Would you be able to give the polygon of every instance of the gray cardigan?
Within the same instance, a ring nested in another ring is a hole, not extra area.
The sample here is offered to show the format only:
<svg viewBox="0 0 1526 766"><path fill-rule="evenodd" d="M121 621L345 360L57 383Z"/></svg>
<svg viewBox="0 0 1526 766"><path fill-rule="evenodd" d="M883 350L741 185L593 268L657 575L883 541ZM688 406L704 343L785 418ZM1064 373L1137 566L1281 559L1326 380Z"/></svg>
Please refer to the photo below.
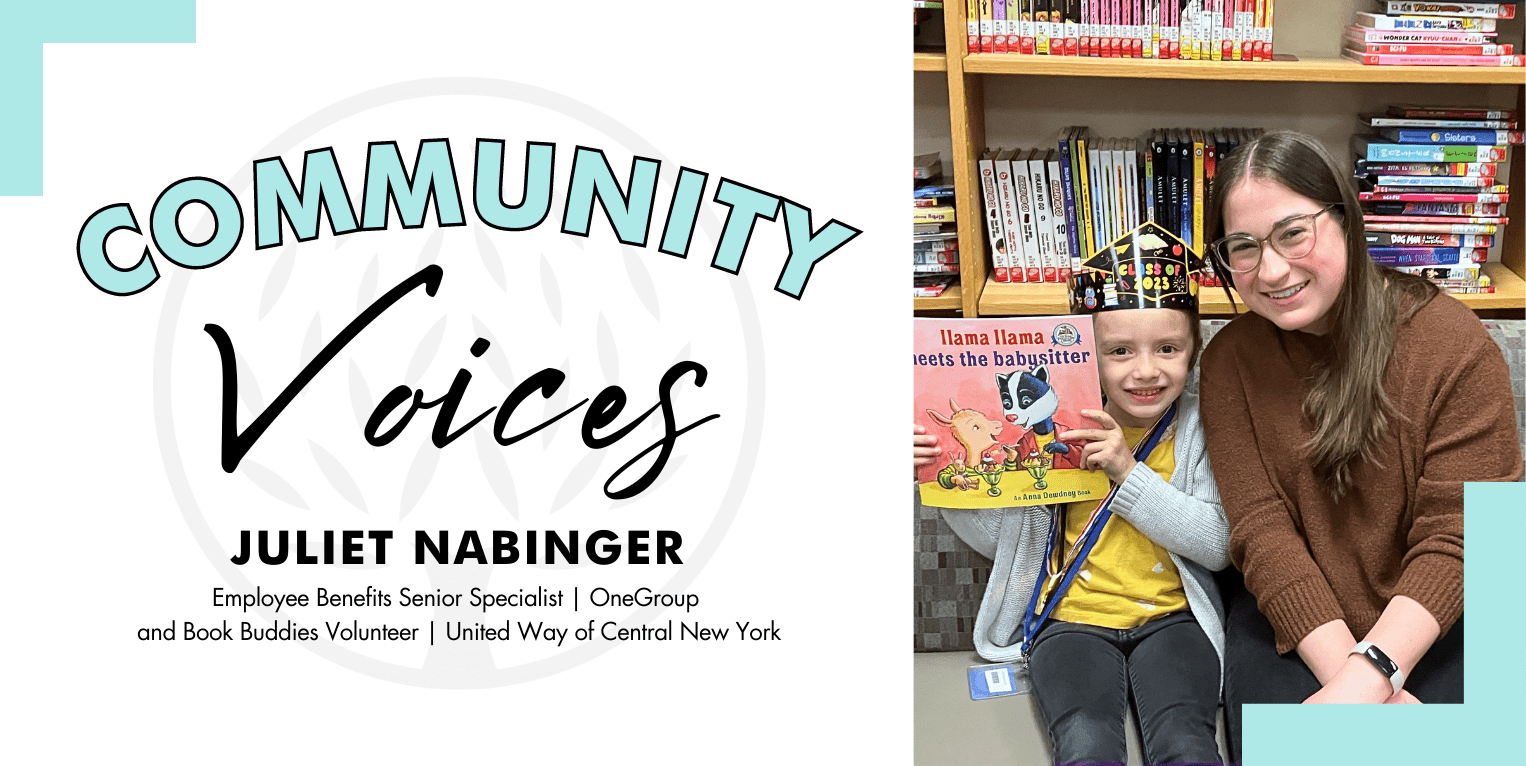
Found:
<svg viewBox="0 0 1526 766"><path fill-rule="evenodd" d="M1188 606L1219 655L1222 676L1224 652L1223 607L1211 572L1229 566L1228 546L1229 530L1207 456L1196 392L1184 391L1179 400L1174 447L1175 468L1169 483L1143 464L1137 464L1119 489L1111 509L1168 551L1182 578ZM940 509L951 528L972 548L995 561L976 620L974 638L979 655L990 661L1019 660L1020 630L1050 531L1051 509L1047 505L976 510Z"/></svg>

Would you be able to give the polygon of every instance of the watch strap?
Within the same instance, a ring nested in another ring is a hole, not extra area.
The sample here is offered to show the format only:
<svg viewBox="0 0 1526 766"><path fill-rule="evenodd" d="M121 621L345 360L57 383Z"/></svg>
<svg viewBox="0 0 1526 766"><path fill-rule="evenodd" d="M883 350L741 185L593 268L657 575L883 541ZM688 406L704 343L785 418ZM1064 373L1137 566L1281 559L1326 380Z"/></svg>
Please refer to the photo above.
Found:
<svg viewBox="0 0 1526 766"><path fill-rule="evenodd" d="M1383 651L1372 643L1367 641L1361 641L1349 653L1362 656L1390 681L1392 693L1396 694L1402 689L1405 679L1403 672Z"/></svg>

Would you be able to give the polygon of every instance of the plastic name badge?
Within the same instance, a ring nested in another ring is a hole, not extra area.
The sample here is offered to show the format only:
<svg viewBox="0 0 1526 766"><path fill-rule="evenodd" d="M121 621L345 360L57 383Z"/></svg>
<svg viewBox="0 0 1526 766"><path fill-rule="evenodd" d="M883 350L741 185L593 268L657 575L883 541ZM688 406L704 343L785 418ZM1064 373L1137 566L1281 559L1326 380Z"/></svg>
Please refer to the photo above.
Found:
<svg viewBox="0 0 1526 766"><path fill-rule="evenodd" d="M970 690L972 700L981 700L997 697L1028 693L1030 689L1029 680L1026 669L1011 663L977 665L969 667L967 671Z"/></svg>

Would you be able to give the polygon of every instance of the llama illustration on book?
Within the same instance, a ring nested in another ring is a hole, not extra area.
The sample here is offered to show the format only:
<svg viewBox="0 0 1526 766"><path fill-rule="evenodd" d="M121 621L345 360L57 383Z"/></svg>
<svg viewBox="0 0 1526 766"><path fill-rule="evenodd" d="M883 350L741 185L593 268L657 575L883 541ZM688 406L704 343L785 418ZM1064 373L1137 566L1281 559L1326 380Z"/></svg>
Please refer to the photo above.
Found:
<svg viewBox="0 0 1526 766"><path fill-rule="evenodd" d="M914 423L938 439L944 459L918 468L917 481L923 503L930 507L967 508L1028 506L1099 498L1109 490L1106 474L1080 468L1083 444L1058 442L1056 436L1069 430L1097 427L1082 411L1102 409L1094 339L1089 315L990 319L917 319L914 325Z"/></svg>
<svg viewBox="0 0 1526 766"><path fill-rule="evenodd" d="M1002 473L1011 461L1011 448L1000 443L1000 435L1004 427L1001 420L991 418L973 409L961 407L951 398L948 405L952 414L945 416L930 408L926 413L938 424L948 428L954 438L963 448L963 454L950 453L950 463L939 471L936 481L942 488L964 490L977 488L982 477L990 487L987 494L998 496L1001 492L996 486Z"/></svg>
<svg viewBox="0 0 1526 766"><path fill-rule="evenodd" d="M1072 428L1053 419L1059 407L1059 393L1050 385L1047 367L1040 365L1031 371L1017 370L1010 373L997 373L996 378L1002 399L1004 419L1024 430L1013 452L1017 462L1025 466L1041 463L1051 468L1064 469L1081 468L1081 449L1057 440L1059 435Z"/></svg>

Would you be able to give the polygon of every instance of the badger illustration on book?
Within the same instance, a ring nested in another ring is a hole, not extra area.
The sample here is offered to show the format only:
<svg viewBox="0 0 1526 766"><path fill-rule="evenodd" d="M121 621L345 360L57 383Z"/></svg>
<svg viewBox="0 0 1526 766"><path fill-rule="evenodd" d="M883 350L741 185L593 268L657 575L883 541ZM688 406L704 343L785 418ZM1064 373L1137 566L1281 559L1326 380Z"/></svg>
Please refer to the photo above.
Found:
<svg viewBox="0 0 1526 766"><path fill-rule="evenodd" d="M995 374L1002 401L1004 419L1024 430L1016 446L1007 449L1008 459L1005 467L1009 470L1023 470L1022 461L1049 456L1053 469L1072 469L1081 467L1081 445L1070 445L1058 440L1057 436L1072 428L1054 420L1059 404L1058 392L1050 385L1047 368L1041 365L1031 371L1023 370Z"/></svg>

